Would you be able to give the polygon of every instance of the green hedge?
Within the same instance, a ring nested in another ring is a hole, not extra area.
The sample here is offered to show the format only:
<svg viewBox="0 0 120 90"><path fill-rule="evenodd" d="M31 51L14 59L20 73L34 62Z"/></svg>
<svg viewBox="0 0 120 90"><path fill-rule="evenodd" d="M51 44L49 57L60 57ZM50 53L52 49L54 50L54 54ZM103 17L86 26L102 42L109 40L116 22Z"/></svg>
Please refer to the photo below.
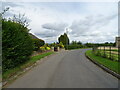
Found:
<svg viewBox="0 0 120 90"><path fill-rule="evenodd" d="M65 49L71 50L72 49L76 49L83 48L83 45L65 45Z"/></svg>
<svg viewBox="0 0 120 90"><path fill-rule="evenodd" d="M24 63L27 60L29 60L29 56L30 56L33 50L33 43L31 38L28 34L28 32L29 30L25 27L22 25L18 23L16 23L12 21L2 20L2 30L3 28L2 33L2 66L3 72L4 72L19 65L20 64Z"/></svg>
<svg viewBox="0 0 120 90"><path fill-rule="evenodd" d="M45 44L44 40L38 39L33 39L34 45L34 50L36 51L40 50L38 49Z"/></svg>

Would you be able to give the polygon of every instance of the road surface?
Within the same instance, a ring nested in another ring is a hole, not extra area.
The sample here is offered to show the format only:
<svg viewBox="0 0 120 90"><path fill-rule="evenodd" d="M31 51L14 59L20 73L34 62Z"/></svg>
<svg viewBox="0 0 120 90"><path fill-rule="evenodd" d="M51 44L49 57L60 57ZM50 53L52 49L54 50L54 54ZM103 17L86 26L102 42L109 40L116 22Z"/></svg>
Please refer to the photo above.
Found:
<svg viewBox="0 0 120 90"><path fill-rule="evenodd" d="M22 76L20 77L7 87L10 88L117 88L118 86L118 79L104 71L100 68L94 64L85 57L85 51L88 49L82 49L80 50L62 51L57 54L55 54L49 57L50 58L45 58L44 62L38 65L31 70L26 73Z"/></svg>

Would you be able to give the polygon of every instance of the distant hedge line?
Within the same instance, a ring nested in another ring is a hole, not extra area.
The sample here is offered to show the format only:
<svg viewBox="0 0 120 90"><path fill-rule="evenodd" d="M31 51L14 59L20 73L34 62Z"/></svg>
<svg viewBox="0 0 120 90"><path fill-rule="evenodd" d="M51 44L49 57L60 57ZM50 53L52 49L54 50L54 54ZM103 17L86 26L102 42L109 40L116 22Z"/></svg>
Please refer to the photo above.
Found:
<svg viewBox="0 0 120 90"><path fill-rule="evenodd" d="M27 28L20 24L9 20L10 21L4 20L2 20L2 65L3 73L8 70L8 69L13 68L23 63L28 60L29 60L29 57L32 53L34 47L32 39L29 35L28 32L29 30Z"/></svg>
<svg viewBox="0 0 120 90"><path fill-rule="evenodd" d="M71 50L72 49L76 49L85 47L82 45L65 45L65 49Z"/></svg>

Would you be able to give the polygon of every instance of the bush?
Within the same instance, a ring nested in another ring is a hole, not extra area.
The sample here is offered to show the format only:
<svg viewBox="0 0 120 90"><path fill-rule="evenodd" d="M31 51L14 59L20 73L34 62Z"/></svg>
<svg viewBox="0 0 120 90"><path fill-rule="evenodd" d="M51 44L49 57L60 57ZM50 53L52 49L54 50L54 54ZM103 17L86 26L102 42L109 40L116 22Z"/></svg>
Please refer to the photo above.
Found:
<svg viewBox="0 0 120 90"><path fill-rule="evenodd" d="M46 50L50 50L51 48L50 47L46 47Z"/></svg>
<svg viewBox="0 0 120 90"><path fill-rule="evenodd" d="M71 50L72 49L76 49L83 48L83 45L65 45L65 49Z"/></svg>
<svg viewBox="0 0 120 90"><path fill-rule="evenodd" d="M46 51L45 47L43 46L38 49L42 52Z"/></svg>
<svg viewBox="0 0 120 90"><path fill-rule="evenodd" d="M39 50L39 47L43 46L45 44L44 40L38 39L33 39L34 46L34 50L37 51Z"/></svg>
<svg viewBox="0 0 120 90"><path fill-rule="evenodd" d="M2 20L2 30L3 28L2 33L2 64L3 62L2 66L3 72L7 71L7 70L15 67L23 63L27 60L29 59L29 57L32 53L33 49L33 45L32 40L28 33L29 30L27 28L20 24L9 20L10 21L4 20Z"/></svg>
<svg viewBox="0 0 120 90"><path fill-rule="evenodd" d="M64 46L62 42L61 42L57 45L61 48L64 48Z"/></svg>

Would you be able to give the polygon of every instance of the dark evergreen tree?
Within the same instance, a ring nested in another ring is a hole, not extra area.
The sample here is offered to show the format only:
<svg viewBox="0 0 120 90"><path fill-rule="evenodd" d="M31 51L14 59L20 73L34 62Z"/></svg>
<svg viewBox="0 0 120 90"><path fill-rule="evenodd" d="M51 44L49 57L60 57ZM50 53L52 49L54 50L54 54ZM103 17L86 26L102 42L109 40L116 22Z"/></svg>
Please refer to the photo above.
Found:
<svg viewBox="0 0 120 90"><path fill-rule="evenodd" d="M65 32L63 36L62 34L58 39L59 43L62 42L64 46L65 45L69 45L69 39L66 33Z"/></svg>

